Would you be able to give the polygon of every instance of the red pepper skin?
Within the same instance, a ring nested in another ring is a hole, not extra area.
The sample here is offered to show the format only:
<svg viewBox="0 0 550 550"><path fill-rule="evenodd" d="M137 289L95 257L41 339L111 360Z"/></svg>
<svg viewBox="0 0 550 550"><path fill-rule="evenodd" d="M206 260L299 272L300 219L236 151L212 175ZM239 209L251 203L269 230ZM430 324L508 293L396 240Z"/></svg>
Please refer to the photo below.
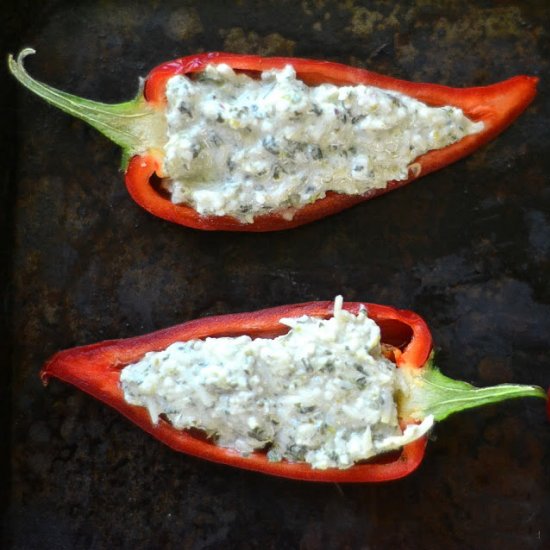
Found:
<svg viewBox="0 0 550 550"><path fill-rule="evenodd" d="M258 216L249 225L229 216L202 216L189 206L171 203L168 197L159 193L151 182L154 175L162 176L162 161L153 153L136 156L130 160L125 179L128 190L135 201L152 214L175 223L203 230L255 231L262 232L293 228L341 211L358 203L388 192L465 157L492 139L512 123L534 98L538 77L518 76L486 87L456 88L433 84L410 82L332 62L294 58L267 58L256 56L214 52L185 57L158 66L147 77L144 90L146 100L159 108L166 103L165 92L167 80L174 75L200 72L210 63L226 63L234 69L253 74L291 64L295 69L299 78L310 85L329 83L340 85L364 84L399 92L433 106L449 105L461 108L467 117L475 121L484 121L484 130L442 149L430 151L415 160L421 168L419 173L410 172L410 177L402 181L392 181L383 189L378 189L359 196L328 193L326 197L299 209L291 220L284 219L281 215L274 213Z"/></svg>
<svg viewBox="0 0 550 550"><path fill-rule="evenodd" d="M246 334L252 337L272 338L289 330L278 321L284 317L297 317L305 315L329 318L333 313L334 302L311 302L294 305L277 307L249 313L207 317L142 336L120 340L113 340L74 348L58 352L42 367L41 378L45 384L51 376L72 384L114 408L150 434L175 450L212 461L277 476L301 480L324 482L378 482L401 478L415 470L422 461L426 444L425 437L405 446L397 457L393 454L370 463L359 464L345 470L335 469L317 470L304 463L269 462L264 453L254 453L246 458L235 451L224 449L184 431L174 429L167 421L161 419L154 425L146 409L126 403L119 383L120 371L123 367L138 360L148 351L158 351L177 341ZM426 364L432 349L431 334L425 322L417 315L411 312L373 304L365 304L370 317L381 326L382 342L401 347L402 351L396 358L397 367L419 368ZM348 302L342 307L356 314L361 304Z"/></svg>

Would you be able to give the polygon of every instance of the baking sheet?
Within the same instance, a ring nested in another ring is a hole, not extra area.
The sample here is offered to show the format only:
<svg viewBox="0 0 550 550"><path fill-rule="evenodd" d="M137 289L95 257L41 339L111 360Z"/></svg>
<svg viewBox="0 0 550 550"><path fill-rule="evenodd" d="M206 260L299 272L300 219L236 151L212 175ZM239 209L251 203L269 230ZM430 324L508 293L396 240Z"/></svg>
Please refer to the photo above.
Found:
<svg viewBox="0 0 550 550"><path fill-rule="evenodd" d="M543 77L535 103L504 135L469 158L402 189L322 221L292 231L269 234L205 233L175 226L150 216L129 199L119 170L119 151L92 129L39 101L9 79L3 91L4 149L2 260L5 326L2 399L4 492L3 548L51 548L441 548L547 548L550 544L550 431L541 401L521 400L456 415L436 428L422 468L407 479L382 485L315 485L267 477L212 464L170 451L100 403L57 381L44 390L37 376L43 361L56 350L108 338L132 336L201 316L344 295L346 299L385 303L419 312L431 326L437 348L437 362L446 374L484 385L514 381L549 386L548 339L550 332L550 189L549 182L550 108L548 79L550 14L545 2L384 2L128 2L45 1L13 3L7 12L5 41L10 52L31 45L39 52L26 63L32 75L60 88L96 100L119 102L134 96L139 78L160 62L198 51L219 50L330 59L413 80L468 86L487 84L522 72Z"/></svg>

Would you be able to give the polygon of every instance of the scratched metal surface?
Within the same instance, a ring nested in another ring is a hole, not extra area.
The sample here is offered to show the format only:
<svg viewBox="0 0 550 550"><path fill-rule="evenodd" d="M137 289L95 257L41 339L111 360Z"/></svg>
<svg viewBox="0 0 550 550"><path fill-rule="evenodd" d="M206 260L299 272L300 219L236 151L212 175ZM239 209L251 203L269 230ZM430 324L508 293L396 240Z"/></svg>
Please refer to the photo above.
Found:
<svg viewBox="0 0 550 550"><path fill-rule="evenodd" d="M304 1L300 2L76 2L48 0L44 2L13 2L5 22L7 47L12 51L31 44L39 53L26 64L33 75L65 90L102 101L126 101L137 91L137 79L161 61L198 51L222 50L331 59L409 79L460 85L483 85L519 73L542 75L539 96L510 130L472 157L393 193L311 225L281 234L212 234L177 227L148 215L130 200L118 171L119 151L95 131L48 106L10 81L3 88L5 163L2 249L7 337L1 342L11 361L3 361L4 481L3 548L302 548L550 548L550 432L542 402L523 400L457 415L437 427L420 470L405 480L383 485L314 485L266 477L212 464L171 452L102 404L55 380L44 390L37 376L43 361L56 350L103 339L135 335L197 317L335 296L391 304L420 312L432 327L440 366L447 374L483 385L509 381L550 385L548 338L550 331L550 97L550 12L545 2L487 1L472 3L427 0L414 3Z"/></svg>

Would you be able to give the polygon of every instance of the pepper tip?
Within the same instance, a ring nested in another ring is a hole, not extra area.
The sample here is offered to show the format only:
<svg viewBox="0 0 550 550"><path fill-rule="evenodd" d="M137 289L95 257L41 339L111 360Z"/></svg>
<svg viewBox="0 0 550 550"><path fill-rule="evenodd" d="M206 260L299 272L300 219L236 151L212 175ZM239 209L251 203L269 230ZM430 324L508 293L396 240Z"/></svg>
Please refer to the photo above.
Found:
<svg viewBox="0 0 550 550"><path fill-rule="evenodd" d="M18 53L16 59L12 54L8 54L8 65L12 73L16 76L18 71L24 71L23 64L24 59L28 56L36 53L36 50L30 47L24 48Z"/></svg>

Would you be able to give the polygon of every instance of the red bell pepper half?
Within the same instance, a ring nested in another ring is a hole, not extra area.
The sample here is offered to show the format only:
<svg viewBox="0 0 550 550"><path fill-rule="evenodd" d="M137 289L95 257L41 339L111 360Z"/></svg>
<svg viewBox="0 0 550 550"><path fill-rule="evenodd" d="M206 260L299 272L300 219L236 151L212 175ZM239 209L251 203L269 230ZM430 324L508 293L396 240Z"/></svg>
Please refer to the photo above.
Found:
<svg viewBox="0 0 550 550"><path fill-rule="evenodd" d="M295 227L324 217L404 185L420 177L443 167L469 154L493 138L511 124L535 97L538 78L519 75L491 86L459 89L435 84L414 83L385 76L369 71L331 62L285 57L266 58L253 55L242 55L226 53L206 53L184 57L158 66L150 72L136 98L131 101L114 105L104 104L80 98L57 90L31 78L23 67L23 59L34 50L25 48L19 55L17 61L9 57L9 69L22 84L53 105L89 123L123 148L123 166L127 188L134 200L152 214L175 223L204 230L271 231ZM310 86L328 83L339 85L363 84L399 92L433 106L449 105L460 108L469 119L484 122L484 129L442 149L433 150L417 158L406 180L388 182L387 187L359 195L345 195L332 192L325 197L299 209L290 220L275 212L257 216L253 223L244 223L230 216L202 216L189 206L182 204L175 204L159 189L158 179L163 177L163 147L166 131L164 115L166 101L165 92L167 80L172 76L199 72L212 63L226 63L234 69L252 75L271 69L279 69L289 64L295 68L298 77Z"/></svg>
<svg viewBox="0 0 550 550"><path fill-rule="evenodd" d="M405 446L400 452L387 454L365 463L359 463L348 469L313 469L308 464L283 461L270 463L265 453L259 452L244 456L235 451L220 447L196 433L176 429L161 417L156 425L145 408L128 404L124 399L119 381L121 368L142 358L146 352L162 350L174 342L213 337L248 335L252 337L273 338L288 331L288 327L279 323L280 319L305 315L328 319L333 313L333 302L312 302L272 308L251 313L235 314L203 318L146 335L122 340L112 340L62 351L54 355L45 365L41 373L42 380L46 383L51 376L72 384L114 408L156 438L178 451L209 460L271 475L302 480L325 482L380 482L404 477L416 469L423 459L426 443L425 436ZM365 304L369 316L381 327L382 341L398 368L407 370L411 381L411 394L398 403L399 418L403 426L420 421L431 413L437 421L453 413L470 408L511 398L530 396L546 398L546 393L539 387L507 384L488 388L476 388L467 383L448 379L432 365L432 338L426 323L416 313L373 304ZM344 303L343 308L357 315L361 303Z"/></svg>

